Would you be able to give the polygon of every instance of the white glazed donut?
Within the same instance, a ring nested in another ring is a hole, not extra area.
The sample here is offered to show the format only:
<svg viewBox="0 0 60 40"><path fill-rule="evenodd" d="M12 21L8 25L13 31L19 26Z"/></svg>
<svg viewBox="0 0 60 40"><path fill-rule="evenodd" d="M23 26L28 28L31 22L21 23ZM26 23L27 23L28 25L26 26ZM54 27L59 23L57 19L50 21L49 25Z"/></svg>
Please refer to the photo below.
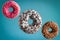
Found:
<svg viewBox="0 0 60 40"><path fill-rule="evenodd" d="M25 11L24 14L21 15L19 21L19 25L20 25L22 30L27 33L30 34L32 34L38 31L39 27L41 27L42 21L41 17L38 13L37 11L33 10L27 10L29 11ZM33 22L30 26L30 24L28 24L28 20L31 19L33 20Z"/></svg>

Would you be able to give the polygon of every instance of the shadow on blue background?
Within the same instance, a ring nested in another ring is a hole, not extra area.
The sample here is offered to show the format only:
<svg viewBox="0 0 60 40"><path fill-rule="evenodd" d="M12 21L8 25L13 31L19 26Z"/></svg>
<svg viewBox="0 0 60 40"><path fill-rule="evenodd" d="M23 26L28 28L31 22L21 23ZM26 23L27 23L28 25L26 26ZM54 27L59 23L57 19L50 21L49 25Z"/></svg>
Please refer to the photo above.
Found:
<svg viewBox="0 0 60 40"><path fill-rule="evenodd" d="M23 32L20 28L18 23L19 19L19 16L13 19L9 19L4 16L2 12L2 7L5 2L9 0L0 0L0 40L46 40L48 39L44 38L41 31L42 29L40 27L39 31L34 34L27 34ZM45 22L49 21L53 21L57 23L59 27L60 25L60 1L58 0L41 0L43 1L39 0L13 0L16 1L18 3L21 8L21 12L20 13L24 12L24 11L29 9L33 9L39 12L42 18L42 26ZM52 40L59 40L60 36L60 34L59 34Z"/></svg>

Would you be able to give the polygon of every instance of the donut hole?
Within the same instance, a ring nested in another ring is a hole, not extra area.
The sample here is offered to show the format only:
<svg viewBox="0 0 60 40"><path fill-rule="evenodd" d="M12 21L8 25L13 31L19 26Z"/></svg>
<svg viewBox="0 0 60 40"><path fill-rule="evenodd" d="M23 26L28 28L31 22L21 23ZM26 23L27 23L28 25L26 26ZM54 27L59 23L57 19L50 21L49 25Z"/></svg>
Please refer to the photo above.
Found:
<svg viewBox="0 0 60 40"><path fill-rule="evenodd" d="M13 12L13 8L11 6L9 9L9 12Z"/></svg>
<svg viewBox="0 0 60 40"><path fill-rule="evenodd" d="M48 32L52 33L50 32L52 32L52 28L48 28Z"/></svg>
<svg viewBox="0 0 60 40"><path fill-rule="evenodd" d="M32 25L33 21L31 18L28 20L29 25Z"/></svg>

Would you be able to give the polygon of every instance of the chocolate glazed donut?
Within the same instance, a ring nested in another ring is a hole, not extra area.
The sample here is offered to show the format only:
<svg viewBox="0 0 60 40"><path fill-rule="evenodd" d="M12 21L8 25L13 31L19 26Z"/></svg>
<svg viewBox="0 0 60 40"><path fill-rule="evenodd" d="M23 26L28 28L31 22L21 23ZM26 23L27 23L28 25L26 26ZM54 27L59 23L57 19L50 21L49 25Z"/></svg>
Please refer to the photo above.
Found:
<svg viewBox="0 0 60 40"><path fill-rule="evenodd" d="M58 32L58 25L56 23L52 22L48 22L44 24L42 30L43 36L46 38L53 38L57 36ZM49 28L53 29L50 31L48 31Z"/></svg>

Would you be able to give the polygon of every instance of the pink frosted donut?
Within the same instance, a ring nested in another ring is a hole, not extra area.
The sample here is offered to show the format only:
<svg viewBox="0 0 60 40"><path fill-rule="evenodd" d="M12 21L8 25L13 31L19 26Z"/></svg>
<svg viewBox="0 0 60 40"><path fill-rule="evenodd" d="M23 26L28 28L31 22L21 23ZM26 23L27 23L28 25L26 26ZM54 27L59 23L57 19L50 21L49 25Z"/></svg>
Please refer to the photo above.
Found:
<svg viewBox="0 0 60 40"><path fill-rule="evenodd" d="M4 15L8 18L14 18L19 14L20 10L20 8L18 4L14 1L10 1L6 2L3 6L3 9L2 10ZM11 12L10 13L9 8L13 8L13 11Z"/></svg>

